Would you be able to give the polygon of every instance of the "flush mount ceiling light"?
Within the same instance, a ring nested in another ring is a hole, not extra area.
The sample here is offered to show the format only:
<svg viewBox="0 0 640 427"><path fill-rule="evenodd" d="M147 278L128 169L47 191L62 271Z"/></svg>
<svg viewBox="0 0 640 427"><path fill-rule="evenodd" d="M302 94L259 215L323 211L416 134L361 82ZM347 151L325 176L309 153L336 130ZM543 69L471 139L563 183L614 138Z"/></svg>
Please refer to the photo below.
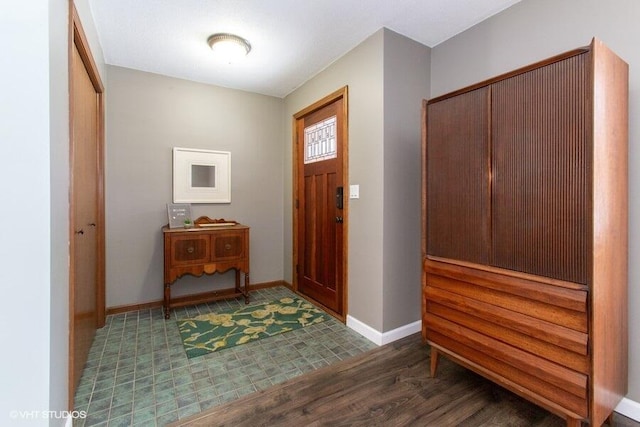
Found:
<svg viewBox="0 0 640 427"><path fill-rule="evenodd" d="M222 61L229 63L231 63L246 56L250 52L251 47L248 41L234 34L222 33L218 33L210 36L207 40L208 44L217 57Z"/></svg>

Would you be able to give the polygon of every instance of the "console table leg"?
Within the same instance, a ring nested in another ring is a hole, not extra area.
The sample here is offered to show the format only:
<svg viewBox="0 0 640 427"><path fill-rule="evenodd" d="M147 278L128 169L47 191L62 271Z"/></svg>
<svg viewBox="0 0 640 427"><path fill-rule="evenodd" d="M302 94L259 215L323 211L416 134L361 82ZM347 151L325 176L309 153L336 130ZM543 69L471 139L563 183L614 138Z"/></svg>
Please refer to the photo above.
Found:
<svg viewBox="0 0 640 427"><path fill-rule="evenodd" d="M245 304L248 304L249 302L249 273L245 273L244 293L245 297Z"/></svg>
<svg viewBox="0 0 640 427"><path fill-rule="evenodd" d="M166 285L165 283L164 296L164 318L169 320L170 316L170 305L171 291L170 287L171 285L167 283Z"/></svg>
<svg viewBox="0 0 640 427"><path fill-rule="evenodd" d="M240 273L241 273L239 269L235 269L235 286L236 292L241 292Z"/></svg>

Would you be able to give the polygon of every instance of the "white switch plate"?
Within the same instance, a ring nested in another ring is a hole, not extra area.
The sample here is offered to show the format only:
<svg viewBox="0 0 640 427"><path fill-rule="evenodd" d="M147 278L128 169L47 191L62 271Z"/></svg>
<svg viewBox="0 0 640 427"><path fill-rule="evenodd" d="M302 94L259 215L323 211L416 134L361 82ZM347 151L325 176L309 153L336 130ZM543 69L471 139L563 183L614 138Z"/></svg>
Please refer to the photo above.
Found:
<svg viewBox="0 0 640 427"><path fill-rule="evenodd" d="M350 193L349 198L352 199L359 199L359 185L350 185Z"/></svg>

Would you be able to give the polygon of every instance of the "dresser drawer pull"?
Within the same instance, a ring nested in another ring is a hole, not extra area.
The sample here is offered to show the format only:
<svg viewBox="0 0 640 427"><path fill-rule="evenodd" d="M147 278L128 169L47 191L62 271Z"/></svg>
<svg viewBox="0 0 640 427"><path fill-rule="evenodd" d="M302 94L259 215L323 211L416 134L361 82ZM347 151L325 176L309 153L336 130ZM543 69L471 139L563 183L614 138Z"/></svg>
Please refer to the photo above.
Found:
<svg viewBox="0 0 640 427"><path fill-rule="evenodd" d="M194 252L194 247L188 247L187 250L188 253L191 254Z"/></svg>
<svg viewBox="0 0 640 427"><path fill-rule="evenodd" d="M230 249L231 251L232 245L228 243L226 244L225 245L225 250L229 251Z"/></svg>

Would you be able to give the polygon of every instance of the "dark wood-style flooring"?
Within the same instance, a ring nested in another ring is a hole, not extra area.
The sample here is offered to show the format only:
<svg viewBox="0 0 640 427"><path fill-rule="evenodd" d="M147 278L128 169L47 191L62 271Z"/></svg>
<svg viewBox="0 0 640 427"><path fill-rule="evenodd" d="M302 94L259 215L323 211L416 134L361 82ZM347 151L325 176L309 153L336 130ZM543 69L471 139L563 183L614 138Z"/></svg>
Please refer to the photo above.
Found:
<svg viewBox="0 0 640 427"><path fill-rule="evenodd" d="M537 427L564 426L565 422L560 418L538 407L473 373L441 357L436 378L429 377L429 348L423 345L419 333L355 357L293 379L264 391L260 391L173 424L177 426L366 426L508 426ZM640 427L639 423L614 413L613 427Z"/></svg>

